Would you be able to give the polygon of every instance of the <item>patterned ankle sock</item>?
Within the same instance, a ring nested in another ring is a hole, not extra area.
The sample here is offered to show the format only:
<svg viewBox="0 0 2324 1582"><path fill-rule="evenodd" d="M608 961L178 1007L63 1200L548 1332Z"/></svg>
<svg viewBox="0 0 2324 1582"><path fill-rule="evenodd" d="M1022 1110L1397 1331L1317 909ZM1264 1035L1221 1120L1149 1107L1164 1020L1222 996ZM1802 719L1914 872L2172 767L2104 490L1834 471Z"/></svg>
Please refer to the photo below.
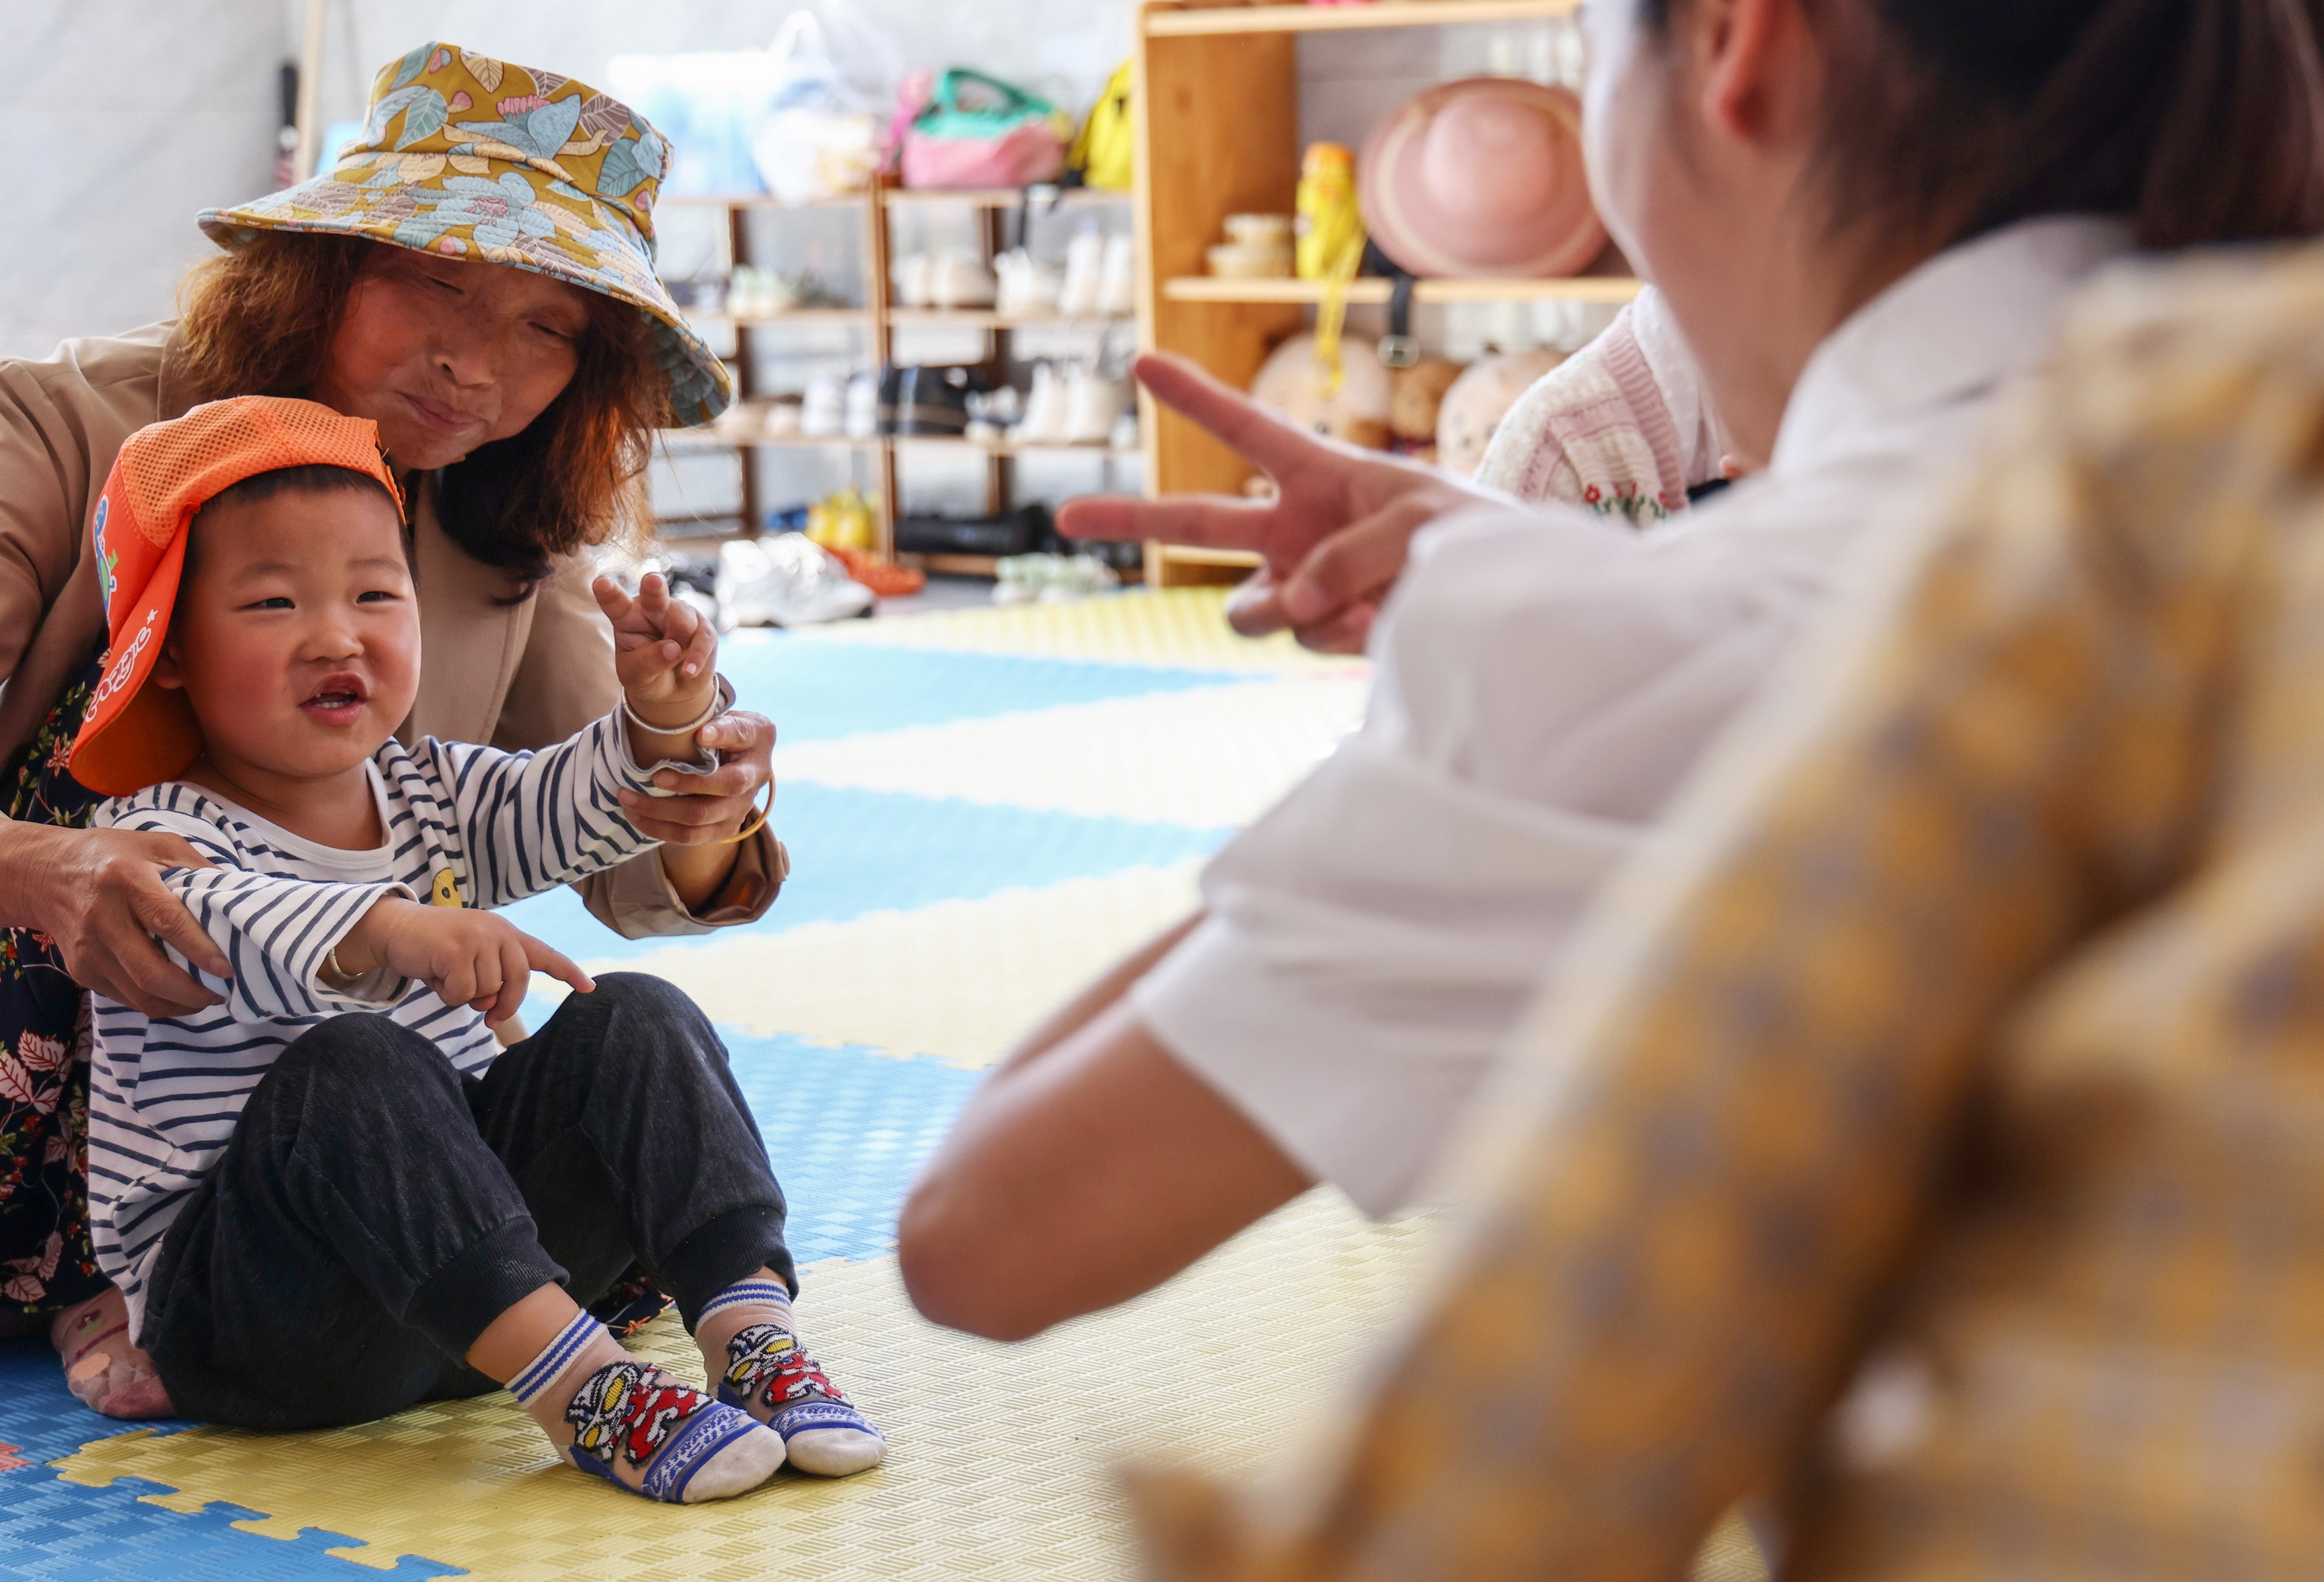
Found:
<svg viewBox="0 0 2324 1582"><path fill-rule="evenodd" d="M782 1440L734 1406L722 1404L626 1353L600 1323L585 1313L578 1315L506 1386L576 1465L627 1491L665 1503L696 1503L734 1495L762 1485L784 1462ZM622 1465L638 1476L634 1485L616 1475Z"/></svg>
<svg viewBox="0 0 2324 1582"><path fill-rule="evenodd" d="M853 1406L801 1347L788 1289L772 1278L754 1277L736 1283L706 1304L696 1320L696 1336L721 1403L742 1409L782 1437L790 1465L801 1471L826 1476L843 1476L868 1469L883 1459L887 1444L878 1430Z"/></svg>

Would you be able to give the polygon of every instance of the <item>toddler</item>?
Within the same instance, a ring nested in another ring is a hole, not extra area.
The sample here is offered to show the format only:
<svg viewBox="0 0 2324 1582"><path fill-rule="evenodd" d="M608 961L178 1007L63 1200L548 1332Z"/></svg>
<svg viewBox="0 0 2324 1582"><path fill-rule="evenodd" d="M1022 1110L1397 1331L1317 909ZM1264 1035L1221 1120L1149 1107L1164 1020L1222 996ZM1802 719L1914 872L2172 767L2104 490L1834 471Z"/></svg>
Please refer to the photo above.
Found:
<svg viewBox="0 0 2324 1582"><path fill-rule="evenodd" d="M836 1476L876 1464L885 1443L799 1347L782 1197L720 1042L693 1003L659 980L624 973L597 981L490 911L645 851L615 795L667 768L707 768L698 734L727 700L709 627L650 577L634 602L603 580L596 592L615 629L622 706L567 742L534 755L392 736L412 705L421 656L400 492L370 424L302 400L244 398L208 404L129 438L96 506L95 534L112 648L71 767L106 803L98 823L182 835L208 862L163 877L233 963L213 1009L161 1021L99 998L93 1052L90 1184L95 1246L180 1412L262 1430L340 1425L504 1384L576 1466L650 1499L690 1503L743 1493L784 1465ZM702 1350L715 1399L632 1357L581 1309L636 1264L674 1298ZM513 1015L536 969L576 989L538 1034L503 1050L492 1030ZM672 888L696 904L724 882L734 846L662 849Z"/></svg>

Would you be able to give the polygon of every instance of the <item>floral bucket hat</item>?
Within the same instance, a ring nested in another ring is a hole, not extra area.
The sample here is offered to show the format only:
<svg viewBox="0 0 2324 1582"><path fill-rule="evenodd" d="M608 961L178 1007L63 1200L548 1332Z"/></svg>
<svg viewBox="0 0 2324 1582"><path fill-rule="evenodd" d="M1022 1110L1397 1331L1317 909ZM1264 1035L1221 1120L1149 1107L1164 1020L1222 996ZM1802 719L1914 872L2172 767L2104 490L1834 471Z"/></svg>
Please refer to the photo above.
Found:
<svg viewBox="0 0 2324 1582"><path fill-rule="evenodd" d="M569 78L507 63L433 41L383 69L375 78L362 137L341 152L329 173L245 205L201 212L198 223L213 241L231 249L266 229L349 235L466 260L501 263L552 276L634 305L652 320L678 424L706 423L732 403L733 374L687 322L656 274L652 207L670 152L660 133L628 106Z"/></svg>

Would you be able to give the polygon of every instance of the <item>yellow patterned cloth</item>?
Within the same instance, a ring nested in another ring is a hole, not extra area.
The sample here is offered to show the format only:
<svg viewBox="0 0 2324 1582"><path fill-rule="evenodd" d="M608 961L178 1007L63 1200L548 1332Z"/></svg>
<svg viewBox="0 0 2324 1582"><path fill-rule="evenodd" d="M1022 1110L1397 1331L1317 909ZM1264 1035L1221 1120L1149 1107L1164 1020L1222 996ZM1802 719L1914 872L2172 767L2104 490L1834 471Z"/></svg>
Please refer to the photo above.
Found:
<svg viewBox="0 0 2324 1582"><path fill-rule="evenodd" d="M363 134L337 154L333 169L308 182L235 207L203 211L198 221L212 239L229 248L268 229L352 235L456 258L504 264L549 275L634 305L652 322L679 425L706 423L732 403L732 373L687 323L655 273L653 207L670 147L650 124L626 106L568 77L471 53L453 44L429 41L382 69L374 79Z"/></svg>
<svg viewBox="0 0 2324 1582"><path fill-rule="evenodd" d="M2083 306L2054 383L2009 409L1998 455L1926 526L1897 541L1874 587L1689 791L1669 842L1628 875L1524 1039L1522 1070L1474 1151L1489 1172L1462 1257L1312 1498L1246 1510L1202 1485L1150 1484L1147 1522L1165 1577L1671 1578L1725 1507L1756 1490L1784 1490L1791 1578L2292 1577L2324 1564L2324 252L2119 279Z"/></svg>

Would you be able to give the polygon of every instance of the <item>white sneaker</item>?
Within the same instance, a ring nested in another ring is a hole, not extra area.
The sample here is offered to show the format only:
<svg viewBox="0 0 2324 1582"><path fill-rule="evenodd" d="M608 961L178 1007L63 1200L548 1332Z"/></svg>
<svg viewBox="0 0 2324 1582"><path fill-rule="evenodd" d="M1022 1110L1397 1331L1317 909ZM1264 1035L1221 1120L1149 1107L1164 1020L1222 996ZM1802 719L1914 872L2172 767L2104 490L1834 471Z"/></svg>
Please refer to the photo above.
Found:
<svg viewBox="0 0 2324 1582"><path fill-rule="evenodd" d="M907 255L897 268L894 281L899 304L906 308L921 308L932 306L934 301L934 274L936 261L933 255L923 252Z"/></svg>
<svg viewBox="0 0 2324 1582"><path fill-rule="evenodd" d="M719 623L723 629L756 625L785 627L822 623L862 615L874 604L874 594L849 576L843 563L798 532L783 532L760 539L732 539L721 545L716 581Z"/></svg>
<svg viewBox="0 0 2324 1582"><path fill-rule="evenodd" d="M810 381L802 403L799 433L807 437L835 437L844 433L846 392L840 380L832 374L818 374Z"/></svg>
<svg viewBox="0 0 2324 1582"><path fill-rule="evenodd" d="M1089 555L1064 556L1037 553L1002 558L997 564L992 602L1000 606L1038 602L1067 602L1119 586L1120 576L1111 568Z"/></svg>
<svg viewBox="0 0 2324 1582"><path fill-rule="evenodd" d="M1109 444L1116 422L1125 412L1130 396L1122 382L1106 378L1086 366L1077 365L1072 369L1065 390L1065 439L1069 444Z"/></svg>
<svg viewBox="0 0 2324 1582"><path fill-rule="evenodd" d="M1019 445L1053 445L1065 443L1071 421L1065 380L1061 379L1053 364L1044 362L1035 365L1030 393L1027 400L1024 418L1011 435L1013 442Z"/></svg>
<svg viewBox="0 0 2324 1582"><path fill-rule="evenodd" d="M1104 240L1094 228L1085 228L1074 236L1069 245L1057 307L1060 314L1068 318L1093 317L1102 310Z"/></svg>
<svg viewBox="0 0 2324 1582"><path fill-rule="evenodd" d="M876 375L866 372L855 374L847 384L844 397L844 425L846 437L855 439L869 439L876 437L879 430L879 382Z"/></svg>
<svg viewBox="0 0 2324 1582"><path fill-rule="evenodd" d="M1102 275L1100 310L1108 316L1128 317L1136 312L1136 262L1133 238L1125 233L1111 235L1106 244Z"/></svg>
<svg viewBox="0 0 2324 1582"><path fill-rule="evenodd" d="M1019 248L1004 255L995 264L1000 275L999 312L1003 318L1026 319L1056 317L1064 284L1062 273L1053 267L1038 262L1026 250Z"/></svg>
<svg viewBox="0 0 2324 1582"><path fill-rule="evenodd" d="M930 298L934 306L945 309L991 308L995 303L998 287L994 271L975 256L954 252L936 261L932 271Z"/></svg>

